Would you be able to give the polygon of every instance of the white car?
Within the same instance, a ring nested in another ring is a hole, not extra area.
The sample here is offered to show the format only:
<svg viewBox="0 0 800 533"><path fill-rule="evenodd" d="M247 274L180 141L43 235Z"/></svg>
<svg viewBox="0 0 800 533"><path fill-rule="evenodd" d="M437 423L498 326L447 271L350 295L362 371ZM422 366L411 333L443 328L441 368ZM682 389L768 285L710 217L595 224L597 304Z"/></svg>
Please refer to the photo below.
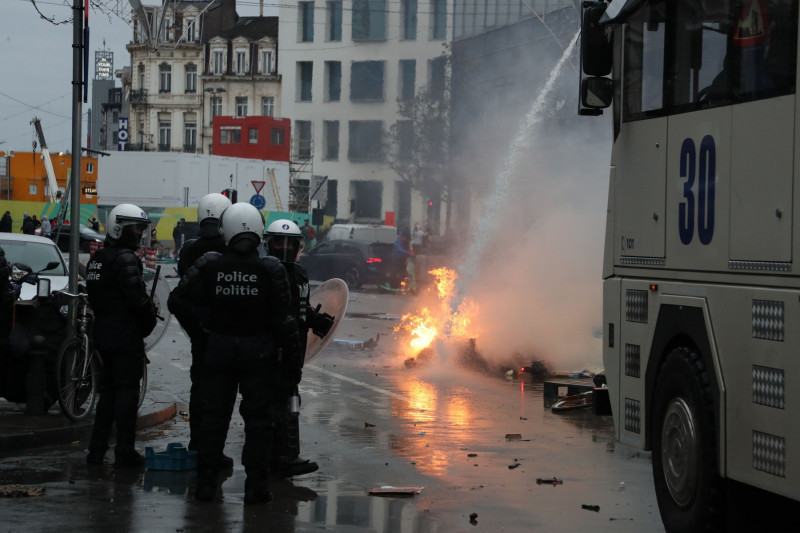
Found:
<svg viewBox="0 0 800 533"><path fill-rule="evenodd" d="M0 246L4 250L6 258L9 264L20 263L30 266L33 272L41 272L40 277L49 279L51 291L68 289L68 268L67 263L54 241L48 238L34 235L11 233L0 233ZM36 294L36 286L24 282L21 289L20 300L31 300ZM51 263L57 263L57 267L42 271Z"/></svg>

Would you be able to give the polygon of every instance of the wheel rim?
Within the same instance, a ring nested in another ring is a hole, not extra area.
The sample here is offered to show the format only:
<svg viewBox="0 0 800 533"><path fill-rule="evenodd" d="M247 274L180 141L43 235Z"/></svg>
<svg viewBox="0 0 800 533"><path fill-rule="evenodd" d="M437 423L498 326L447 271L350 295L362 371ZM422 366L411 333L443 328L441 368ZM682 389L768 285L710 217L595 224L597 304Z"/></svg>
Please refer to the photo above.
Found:
<svg viewBox="0 0 800 533"><path fill-rule="evenodd" d="M683 507L688 506L694 498L697 488L699 452L699 445L697 437L695 416L687 401L682 398L675 398L670 402L665 413L662 429L661 452L661 462L667 487L675 503Z"/></svg>
<svg viewBox="0 0 800 533"><path fill-rule="evenodd" d="M350 268L347 273L346 280L348 286L355 287L358 283L360 276L358 270L354 268Z"/></svg>

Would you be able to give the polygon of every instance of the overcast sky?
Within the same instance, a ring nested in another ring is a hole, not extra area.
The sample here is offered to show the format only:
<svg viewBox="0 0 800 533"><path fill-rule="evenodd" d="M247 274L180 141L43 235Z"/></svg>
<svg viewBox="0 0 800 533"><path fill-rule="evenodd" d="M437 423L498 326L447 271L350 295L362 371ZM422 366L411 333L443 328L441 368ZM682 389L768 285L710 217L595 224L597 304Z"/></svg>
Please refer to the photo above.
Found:
<svg viewBox="0 0 800 533"><path fill-rule="evenodd" d="M35 115L41 119L48 147L52 152L67 151L71 149L72 79L72 53L73 27L71 21L73 0L2 0L4 10L0 19L0 56L3 68L0 78L0 150L30 151L35 135L31 121ZM89 16L90 40L90 79L94 74L94 51L106 49L114 52L114 70L129 64L131 58L124 46L132 40L131 8L128 0L91 0L92 5L103 4L105 10L91 9ZM240 16L258 16L258 0L237 0L237 11ZM86 145L86 115L91 103L91 84L88 103L82 105L82 146ZM159 5L161 0L142 0L143 5ZM277 15L276 11L270 11L265 0L265 15ZM36 8L45 16L61 24L55 24L43 19Z"/></svg>

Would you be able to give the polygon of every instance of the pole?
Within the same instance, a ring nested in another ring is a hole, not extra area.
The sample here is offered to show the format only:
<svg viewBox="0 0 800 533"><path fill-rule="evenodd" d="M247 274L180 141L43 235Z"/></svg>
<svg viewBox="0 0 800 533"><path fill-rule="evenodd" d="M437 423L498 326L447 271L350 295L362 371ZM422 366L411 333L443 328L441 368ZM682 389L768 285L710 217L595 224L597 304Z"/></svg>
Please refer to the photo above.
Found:
<svg viewBox="0 0 800 533"><path fill-rule="evenodd" d="M78 292L79 241L80 213L81 173L81 133L83 65L83 26L84 14L81 0L73 0L73 71L72 90L73 98L72 121L72 155L70 203L71 215L70 219L69 280L69 291L74 294Z"/></svg>

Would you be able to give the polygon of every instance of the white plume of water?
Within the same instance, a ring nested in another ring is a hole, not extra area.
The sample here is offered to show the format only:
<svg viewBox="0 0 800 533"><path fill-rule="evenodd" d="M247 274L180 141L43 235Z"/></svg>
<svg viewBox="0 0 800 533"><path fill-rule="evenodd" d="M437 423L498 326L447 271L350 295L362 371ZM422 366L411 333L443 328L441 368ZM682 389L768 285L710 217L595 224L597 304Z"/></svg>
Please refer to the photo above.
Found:
<svg viewBox="0 0 800 533"><path fill-rule="evenodd" d="M498 230L499 218L498 213L507 200L511 182L519 162L520 156L532 137L534 126L540 122L542 118L543 111L557 79L563 68L565 62L570 57L580 34L579 30L564 51L561 57L552 70L544 86L529 110L509 149L505 165L497 178L493 192L486 202L484 212L496 215L487 217L485 223L477 226L476 233L467 251L464 263L459 270L464 277L464 281L476 279L479 273L480 262L483 250L486 246L489 236L495 234Z"/></svg>

